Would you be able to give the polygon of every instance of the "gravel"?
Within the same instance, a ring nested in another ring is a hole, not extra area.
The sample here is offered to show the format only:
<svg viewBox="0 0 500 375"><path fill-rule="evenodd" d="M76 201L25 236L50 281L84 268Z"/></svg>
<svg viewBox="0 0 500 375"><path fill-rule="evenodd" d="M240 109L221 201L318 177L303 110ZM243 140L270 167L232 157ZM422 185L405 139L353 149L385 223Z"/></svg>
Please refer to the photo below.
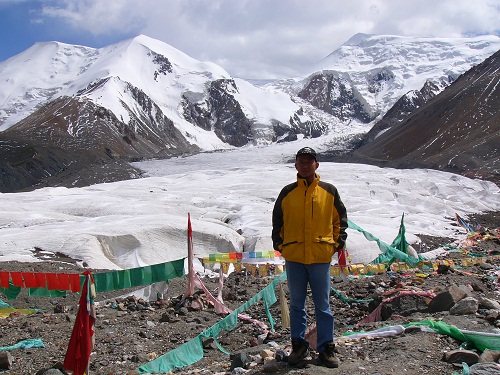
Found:
<svg viewBox="0 0 500 375"><path fill-rule="evenodd" d="M415 330L389 337L337 340L336 348L341 367L333 371L318 365L314 351L301 368L288 366L286 362L277 362L272 371L261 363L258 355L262 348L268 348L274 353L286 354L290 351L289 329L283 328L279 301L269 308L276 322L274 331L265 333L259 326L240 320L234 330L221 332L217 340L232 356L223 353L209 340L205 342L203 359L189 366L171 371L180 374L229 374L235 354L246 351L254 363L245 370L247 374L258 374L266 371L278 374L402 374L412 375L431 374L452 374L462 370L443 360L444 353L460 348L462 343L449 336ZM205 294L196 289L195 296L184 301L181 297L187 286L186 276L171 281L167 292L160 301L152 302L123 296L128 290L97 294L97 318L95 328L96 346L90 361L90 374L135 374L138 367L192 339L222 318L208 301ZM436 272L403 271L394 273L390 272L368 277L334 278L332 284L335 291L331 298L335 319L335 334L338 338L348 331L368 331L382 327L432 319L454 325L458 328L484 332L500 332L500 320L489 317L486 311L480 310L470 315L452 315L448 311L429 313L426 299L414 296L402 297L389 304L385 312L385 320L363 325L359 323L376 307L376 303L383 295L398 288L439 292L447 289L452 285L468 285L472 296L500 301L498 279L494 273L500 269L500 260L494 259L482 264L465 267L452 267ZM74 324L80 295L69 293L66 297L54 298L28 296L24 289L16 300L9 301L0 292L0 298L17 308L38 308L39 312L32 314L12 314L8 318L0 319L0 346L10 346L22 340L40 338L44 344L43 348L14 349L9 351L14 359L9 374L44 374L44 369L61 368ZM225 279L222 297L226 306L233 310L240 306L265 287L272 278L251 276L241 272L234 272ZM63 256L36 263L0 262L2 271L65 272L79 273L83 270ZM500 242L497 238L478 242L466 252L454 252L447 255L446 259L468 257L472 252L479 255L500 254ZM498 212L470 217L494 231L498 226ZM264 306L261 300L245 312L252 317L269 325ZM447 243L450 239L421 236L422 241L432 248ZM213 295L217 296L218 278L203 277L203 282ZM307 308L311 322L315 320L313 306L308 299Z"/></svg>

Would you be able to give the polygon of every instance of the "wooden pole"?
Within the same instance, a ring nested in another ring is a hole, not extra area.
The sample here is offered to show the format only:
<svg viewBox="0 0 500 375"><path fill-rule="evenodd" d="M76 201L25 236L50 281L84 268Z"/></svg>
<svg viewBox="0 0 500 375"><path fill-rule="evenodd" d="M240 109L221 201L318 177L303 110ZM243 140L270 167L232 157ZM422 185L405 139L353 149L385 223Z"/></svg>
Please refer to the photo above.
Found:
<svg viewBox="0 0 500 375"><path fill-rule="evenodd" d="M1 353L0 351L0 369L10 369L11 366L13 361L13 358L10 352L6 351L2 351Z"/></svg>

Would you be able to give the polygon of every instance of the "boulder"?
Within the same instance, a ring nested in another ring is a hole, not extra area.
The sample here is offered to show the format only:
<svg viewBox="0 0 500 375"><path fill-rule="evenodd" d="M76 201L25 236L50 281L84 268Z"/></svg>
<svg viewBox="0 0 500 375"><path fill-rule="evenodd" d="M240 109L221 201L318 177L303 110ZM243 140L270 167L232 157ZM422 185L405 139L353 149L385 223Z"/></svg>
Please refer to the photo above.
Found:
<svg viewBox="0 0 500 375"><path fill-rule="evenodd" d="M475 351L458 349L456 350L449 351L443 354L443 360L449 363L456 363L460 364L464 362L468 365L471 365L479 362L479 356Z"/></svg>
<svg viewBox="0 0 500 375"><path fill-rule="evenodd" d="M472 297L466 297L458 302L450 308L449 312L453 315L467 315L474 314L478 311L479 305L479 304L478 300Z"/></svg>

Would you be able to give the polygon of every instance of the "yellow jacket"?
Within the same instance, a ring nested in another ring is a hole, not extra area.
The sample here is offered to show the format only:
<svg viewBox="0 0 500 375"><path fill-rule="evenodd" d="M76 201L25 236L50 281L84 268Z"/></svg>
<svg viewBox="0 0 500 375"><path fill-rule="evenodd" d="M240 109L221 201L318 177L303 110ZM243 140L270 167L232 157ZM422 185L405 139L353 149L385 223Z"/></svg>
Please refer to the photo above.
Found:
<svg viewBox="0 0 500 375"><path fill-rule="evenodd" d="M347 236L347 212L335 186L320 180L320 176L316 173L316 178L309 187L307 181L298 176L297 181L284 187L281 191L274 205L272 220L273 227L272 232L272 237L274 249L280 251L286 260L305 264L320 263L330 263L335 252L344 246Z"/></svg>

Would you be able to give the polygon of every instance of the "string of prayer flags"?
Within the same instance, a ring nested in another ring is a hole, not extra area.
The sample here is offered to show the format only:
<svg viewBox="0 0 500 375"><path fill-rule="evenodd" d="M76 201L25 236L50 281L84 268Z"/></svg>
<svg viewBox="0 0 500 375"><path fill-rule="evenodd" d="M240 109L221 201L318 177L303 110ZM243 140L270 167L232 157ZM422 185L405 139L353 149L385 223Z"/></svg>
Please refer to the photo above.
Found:
<svg viewBox="0 0 500 375"><path fill-rule="evenodd" d="M254 261L263 262L272 260L273 261L283 261L283 259L280 252L273 250L268 251L248 252L239 252L219 253L209 254L209 256L203 258L203 263L246 263L249 261Z"/></svg>

